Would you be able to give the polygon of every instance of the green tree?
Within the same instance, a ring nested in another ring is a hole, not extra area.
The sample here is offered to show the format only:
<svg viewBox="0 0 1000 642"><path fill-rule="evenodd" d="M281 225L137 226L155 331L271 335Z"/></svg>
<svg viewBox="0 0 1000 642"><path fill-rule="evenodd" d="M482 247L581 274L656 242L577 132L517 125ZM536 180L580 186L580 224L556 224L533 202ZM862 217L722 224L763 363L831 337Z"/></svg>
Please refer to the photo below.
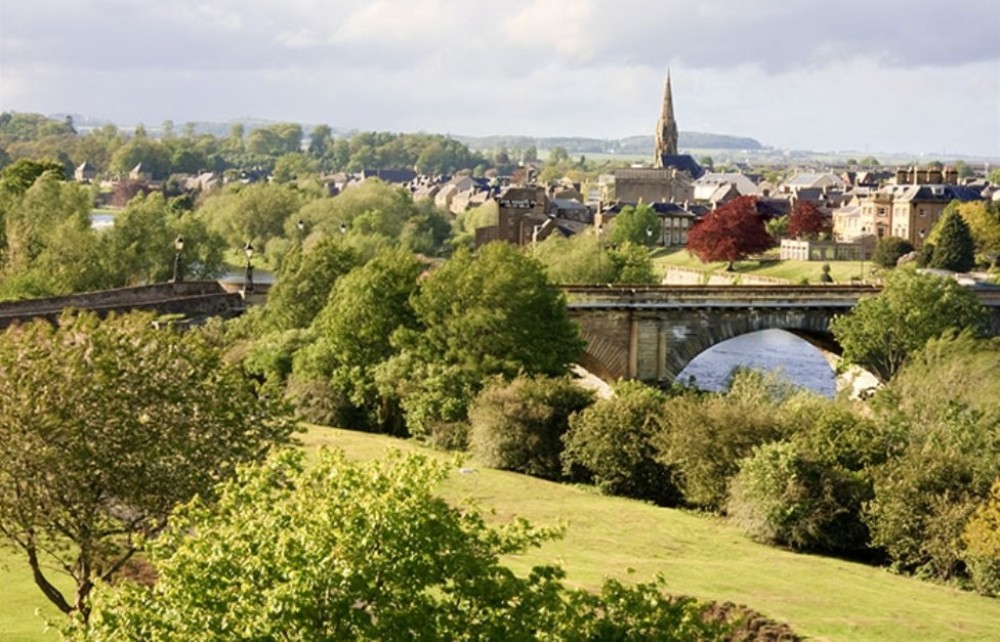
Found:
<svg viewBox="0 0 1000 642"><path fill-rule="evenodd" d="M225 362L220 351L196 328L183 333L153 329L150 315L133 314L100 321L91 314L64 315L55 327L44 320L10 328L0 339L0 531L5 542L24 554L40 589L60 610L88 618L90 592L98 580L109 581L138 550L138 540L161 531L172 508L196 495L212 497L215 484L233 474L236 464L263 459L271 444L287 441L293 427L282 406L247 380L238 368ZM74 595L66 597L51 577L53 568L72 577Z"/></svg>
<svg viewBox="0 0 1000 642"><path fill-rule="evenodd" d="M981 256L984 263L991 263L995 265L1000 255L1000 202L994 201L972 201L963 203L953 202L948 208L956 208L969 228L974 241L977 254Z"/></svg>
<svg viewBox="0 0 1000 642"><path fill-rule="evenodd" d="M401 386L400 393L410 431L427 435L438 421L464 421L468 404L489 377L496 374L510 379L520 373L558 376L565 373L582 348L577 328L569 318L562 293L547 280L542 266L507 243L489 243L474 254L462 249L425 279L411 301L420 326L419 330L401 330L394 335L394 343L401 353L386 372L395 372L386 383ZM403 382L398 376L408 372Z"/></svg>
<svg viewBox="0 0 1000 642"><path fill-rule="evenodd" d="M418 288L418 278L426 266L409 252L397 249L385 251L363 266L352 271L338 280L313 325L316 340L296 357L295 372L306 379L323 379L345 396L362 414L360 426L399 434L404 432L399 410L391 398L385 398L379 393L375 379L376 367L396 353L390 340L394 332L402 328L416 329L417 321L409 300Z"/></svg>
<svg viewBox="0 0 1000 642"><path fill-rule="evenodd" d="M255 248L266 248L268 241L284 236L286 223L296 215L304 200L303 194L289 186L257 183L249 185L239 185L211 194L198 209L198 217L204 220L210 229L222 236L231 248L242 247L249 239Z"/></svg>
<svg viewBox="0 0 1000 642"><path fill-rule="evenodd" d="M936 227L936 240L934 246L934 252L929 263L929 267L959 272L967 272L975 266L975 245L968 226L958 211L953 209L946 212Z"/></svg>
<svg viewBox="0 0 1000 642"><path fill-rule="evenodd" d="M658 282L653 270L653 262L649 251L647 247L630 242L626 242L610 249L605 253L613 271L611 281L616 283L635 284L650 284Z"/></svg>
<svg viewBox="0 0 1000 642"><path fill-rule="evenodd" d="M593 404L593 392L584 389L568 378L534 377L518 377L510 382L497 380L486 386L475 399L469 411L470 427L470 447L477 460L488 466L550 479L559 479L562 475L560 456L563 449L562 437L567 431L569 417Z"/></svg>
<svg viewBox="0 0 1000 642"><path fill-rule="evenodd" d="M553 282L561 284L584 284L605 283L617 281L618 267L624 266L627 261L623 260L616 266L598 235L594 234L577 234L567 238L559 234L554 234L532 248L532 255L544 265L549 278ZM648 267L651 273L652 265L645 248L641 248L649 263ZM633 255L630 251L625 253L623 259ZM646 268L644 262L640 261L639 269Z"/></svg>
<svg viewBox="0 0 1000 642"><path fill-rule="evenodd" d="M314 241L301 248L295 248L283 261L277 276L277 281L269 293L266 311L267 327L280 330L308 327L327 302L337 280L354 268L358 263L355 253L343 244L341 239L329 237L314 237Z"/></svg>
<svg viewBox="0 0 1000 642"><path fill-rule="evenodd" d="M1000 382L994 375L1000 367L1000 343L996 340L979 340L966 333L931 340L901 368L888 385L877 393L871 403L882 432L891 438L880 448L889 455L884 462L869 467L875 495L863 516L872 534L872 544L884 549L896 567L945 579L963 576L965 552L960 535L978 506L988 497L991 484L1000 476L1000 431Z"/></svg>
<svg viewBox="0 0 1000 642"><path fill-rule="evenodd" d="M134 585L99 590L89 627L76 626L70 639L98 642L109 640L183 640L190 642L256 639L311 640L552 640L722 640L729 631L703 622L703 608L689 598L667 599L655 583L629 587L610 580L597 595L565 587L559 567L537 565L521 578L501 562L502 557L523 552L559 535L552 529L536 529L522 520L493 527L475 507L452 508L434 492L446 476L446 466L415 455L390 454L386 460L362 464L351 463L341 454L321 450L318 462L306 468L303 453L291 451L262 467L244 471L238 480L225 485L215 506L193 501L177 513L168 531L150 545L150 555L161 575L152 590Z"/></svg>
<svg viewBox="0 0 1000 642"><path fill-rule="evenodd" d="M846 363L857 365L870 371L883 382L889 381L910 356L924 347L928 340L939 336L947 331L968 329L977 334L983 334L988 326L987 313L974 293L952 279L920 274L912 270L894 270L887 276L882 290L877 296L862 298L849 314L836 316L830 323L831 331L843 350L843 357Z"/></svg>
<svg viewBox="0 0 1000 642"><path fill-rule="evenodd" d="M627 205L615 216L609 239L611 243L618 244L629 242L639 245L649 246L658 244L662 236L662 223L660 218L648 204L640 204L636 206Z"/></svg>
<svg viewBox="0 0 1000 642"><path fill-rule="evenodd" d="M655 389L637 382L621 382L615 388L615 396L602 400L570 418L570 430L564 435L565 449L561 457L567 477L592 481L605 493L647 500L663 505L674 505L680 500L672 468L657 461L658 451L655 445L655 437L663 428L666 396Z"/></svg>

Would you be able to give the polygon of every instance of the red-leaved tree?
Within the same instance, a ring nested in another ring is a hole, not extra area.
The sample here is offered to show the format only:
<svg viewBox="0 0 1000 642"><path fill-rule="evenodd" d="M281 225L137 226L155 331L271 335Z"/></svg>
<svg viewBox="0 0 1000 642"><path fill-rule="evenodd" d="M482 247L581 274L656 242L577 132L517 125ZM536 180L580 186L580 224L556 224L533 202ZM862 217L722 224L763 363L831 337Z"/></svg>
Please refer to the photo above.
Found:
<svg viewBox="0 0 1000 642"><path fill-rule="evenodd" d="M800 238L819 235L830 231L831 226L827 219L814 203L800 198L796 202L789 216L787 232L790 237Z"/></svg>
<svg viewBox="0 0 1000 642"><path fill-rule="evenodd" d="M720 207L706 216L692 228L688 235L688 250L695 253L703 262L716 261L725 261L729 263L727 269L731 269L733 262L744 259L749 255L767 250L774 244L774 240L765 229L763 217L759 213L756 206L756 198L749 196L742 196Z"/></svg>

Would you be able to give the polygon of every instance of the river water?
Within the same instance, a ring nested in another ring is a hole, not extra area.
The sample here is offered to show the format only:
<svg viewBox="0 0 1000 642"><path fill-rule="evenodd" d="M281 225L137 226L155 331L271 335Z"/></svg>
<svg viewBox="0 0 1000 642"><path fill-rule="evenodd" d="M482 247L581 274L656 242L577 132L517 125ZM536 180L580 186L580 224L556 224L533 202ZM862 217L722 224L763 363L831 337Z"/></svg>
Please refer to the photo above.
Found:
<svg viewBox="0 0 1000 642"><path fill-rule="evenodd" d="M781 377L796 385L832 398L836 391L836 379L832 368L819 351L807 342L787 332L780 330L765 330L733 338L717 345L699 355L678 375L677 380L684 383L694 376L696 387L706 390L720 391L725 389L733 368L741 366L763 371L777 371Z"/></svg>

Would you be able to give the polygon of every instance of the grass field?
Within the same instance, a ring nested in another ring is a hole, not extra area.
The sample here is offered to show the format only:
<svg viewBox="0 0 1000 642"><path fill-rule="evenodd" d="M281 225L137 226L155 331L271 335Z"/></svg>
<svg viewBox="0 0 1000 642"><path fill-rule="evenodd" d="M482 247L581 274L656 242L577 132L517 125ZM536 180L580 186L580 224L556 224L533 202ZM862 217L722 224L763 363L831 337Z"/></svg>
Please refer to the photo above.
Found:
<svg viewBox="0 0 1000 642"><path fill-rule="evenodd" d="M792 284L798 284L806 280L811 284L819 284L823 264L828 263L831 269L830 273L835 283L849 283L854 279L859 279L863 268L865 279L870 281L877 273L876 267L869 261L865 261L863 265L860 261L813 261L781 260L761 262L753 260L734 263L734 274L749 274L785 280ZM726 262L716 262L704 263L685 249L667 250L662 249L653 254L654 270L657 274L661 274L670 267L677 267L698 270L707 275L712 273L725 271Z"/></svg>
<svg viewBox="0 0 1000 642"><path fill-rule="evenodd" d="M509 561L519 571L536 564L560 563L567 571L570 583L592 587L609 575L642 581L662 572L672 592L746 604L777 620L789 623L800 633L818 640L1000 640L1000 601L896 575L880 569L836 559L797 554L753 543L719 519L622 499L599 496L591 488L560 485L510 473L482 468L467 460L465 474L456 471L440 490L450 501L472 500L502 520L518 514L537 524L566 524L566 538ZM7 642L56 639L56 635L43 635L44 620L34 614L36 607L53 618L58 617L31 582L25 562L4 553L7 568L0 570L0 640ZM363 460L381 456L387 449L420 450L414 443L361 433L313 427L302 437L308 449L326 446L342 448L349 456Z"/></svg>

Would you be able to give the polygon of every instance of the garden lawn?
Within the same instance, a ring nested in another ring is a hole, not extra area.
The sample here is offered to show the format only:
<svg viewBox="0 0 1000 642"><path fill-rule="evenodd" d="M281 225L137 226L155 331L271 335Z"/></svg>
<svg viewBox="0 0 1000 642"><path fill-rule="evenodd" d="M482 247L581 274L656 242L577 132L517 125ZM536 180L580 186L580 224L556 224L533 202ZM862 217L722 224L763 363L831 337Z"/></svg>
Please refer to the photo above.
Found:
<svg viewBox="0 0 1000 642"><path fill-rule="evenodd" d="M535 565L557 563L567 571L570 584L596 588L609 575L640 582L662 573L670 591L709 600L730 601L747 605L776 620L789 623L798 633L819 640L1000 640L1000 601L894 574L885 570L842 560L794 553L754 543L720 519L597 494L592 488L559 484L478 466L475 462L422 448L414 443L370 434L312 426L301 438L308 451L323 446L339 448L352 458L364 460L380 457L389 449L423 452L454 463L454 472L440 492L452 502L474 501L482 508L493 511L498 521L520 515L537 525L565 524L566 537L508 561L518 572ZM54 633L44 634L44 619L34 613L36 609L55 622L60 616L33 584L26 563L8 552L0 552L0 641L13 642L58 639Z"/></svg>
<svg viewBox="0 0 1000 642"><path fill-rule="evenodd" d="M816 285L821 284L820 278L824 263L829 264L831 269L830 273L835 283L849 283L861 275L862 265L860 261L816 261L780 260L766 261L748 260L735 263L733 274L746 274L786 280L793 285L805 282ZM725 272L726 262L716 262L704 263L685 249L667 250L662 249L653 254L654 273L661 274L670 267L678 267L702 271L706 276L714 272ZM870 280L876 275L876 266L870 261L865 261L863 267L866 280Z"/></svg>

